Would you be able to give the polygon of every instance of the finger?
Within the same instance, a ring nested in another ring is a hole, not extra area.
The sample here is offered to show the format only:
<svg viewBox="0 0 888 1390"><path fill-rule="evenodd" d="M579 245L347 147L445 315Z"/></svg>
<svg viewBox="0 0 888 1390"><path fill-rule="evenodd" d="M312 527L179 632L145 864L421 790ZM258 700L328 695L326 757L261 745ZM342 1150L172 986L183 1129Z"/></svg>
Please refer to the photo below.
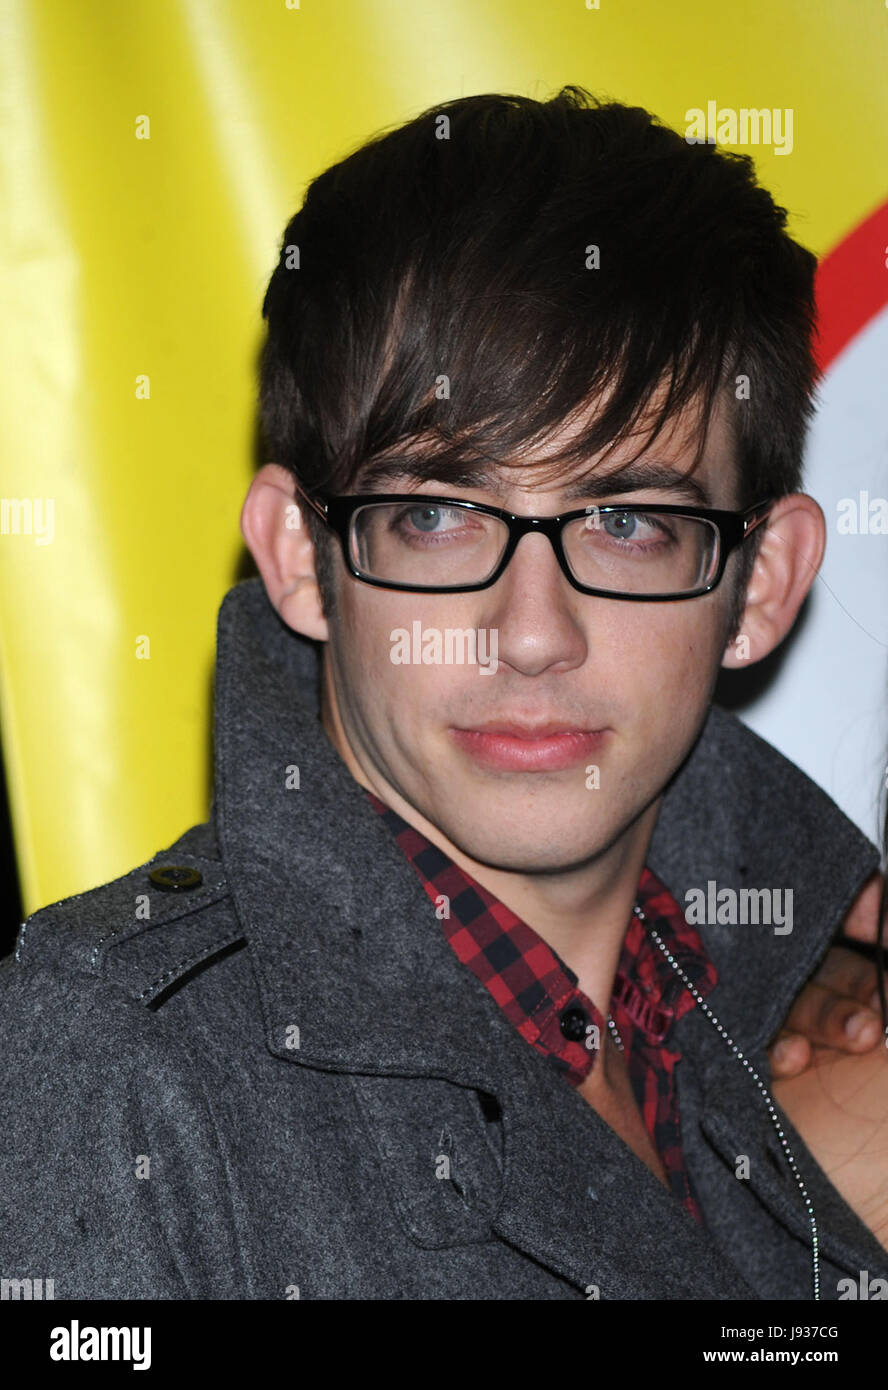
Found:
<svg viewBox="0 0 888 1390"><path fill-rule="evenodd" d="M843 933L851 938L875 944L878 938L878 918L882 881L882 876L877 870L866 882L849 910L843 924ZM888 946L888 924L883 934L883 941Z"/></svg>
<svg viewBox="0 0 888 1390"><path fill-rule="evenodd" d="M878 972L875 964L857 951L836 945L831 947L813 977L813 981L841 996L873 1009L879 1009Z"/></svg>
<svg viewBox="0 0 888 1390"><path fill-rule="evenodd" d="M860 1052L869 1050L881 1035L881 1019L872 1008L862 1007L857 999L842 996L812 979L795 1001L783 1026L789 1032L801 1033L811 1044L832 1047L845 1052Z"/></svg>
<svg viewBox="0 0 888 1390"><path fill-rule="evenodd" d="M811 1060L811 1047L805 1038L799 1034L783 1031L777 1037L768 1050L771 1066L772 1077L784 1079L798 1075L806 1070Z"/></svg>

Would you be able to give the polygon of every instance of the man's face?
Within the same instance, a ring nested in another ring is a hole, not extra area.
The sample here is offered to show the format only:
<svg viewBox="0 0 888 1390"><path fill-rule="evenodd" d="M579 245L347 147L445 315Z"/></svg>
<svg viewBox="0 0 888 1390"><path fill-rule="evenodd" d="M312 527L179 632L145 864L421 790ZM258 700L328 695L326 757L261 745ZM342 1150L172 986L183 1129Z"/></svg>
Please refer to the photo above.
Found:
<svg viewBox="0 0 888 1390"><path fill-rule="evenodd" d="M334 706L341 732L325 711L325 725L344 755L343 740L364 781L386 801L392 789L468 857L496 868L526 873L571 870L607 851L657 797L690 748L706 712L728 635L734 556L714 593L676 602L635 602L581 594L569 584L545 535L523 536L505 572L491 588L470 593L420 594L375 588L348 575L338 557L338 605L327 648L325 704ZM545 515L610 502L693 502L681 488L626 490L616 480L607 495L563 501L566 483L588 474L616 474L639 448L632 439L599 466L596 459L541 487L532 463L498 471L501 492L442 484L386 481L384 491L435 494L488 503L520 514ZM393 629L412 631L417 620L423 631L473 628L496 634L496 671L484 675L479 664L392 662ZM704 457L692 477L707 490L710 507L734 508L734 450L721 410L713 415ZM691 474L696 438L686 415L665 432L634 461ZM478 732L482 727L509 722L532 727L553 723L582 733L522 743Z"/></svg>

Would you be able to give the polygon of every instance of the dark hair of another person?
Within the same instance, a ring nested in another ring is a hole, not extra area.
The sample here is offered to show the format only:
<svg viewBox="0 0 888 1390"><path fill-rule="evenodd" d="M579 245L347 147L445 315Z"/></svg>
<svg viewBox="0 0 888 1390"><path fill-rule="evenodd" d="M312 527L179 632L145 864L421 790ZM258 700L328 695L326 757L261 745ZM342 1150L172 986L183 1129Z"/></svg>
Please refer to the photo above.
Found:
<svg viewBox="0 0 888 1390"><path fill-rule="evenodd" d="M876 948L877 977L883 1028L888 1046L888 998L886 998L886 983L885 956L888 943L888 766L884 769L881 793L882 810L881 817L881 881Z"/></svg>
<svg viewBox="0 0 888 1390"><path fill-rule="evenodd" d="M593 399L599 407L570 447L546 454L546 480L582 467L583 460L636 434L639 452L677 411L699 401L706 422L717 398L727 401L739 465L735 507L800 490L803 448L817 374L813 353L815 257L787 235L786 213L756 181L752 159L705 144L691 144L644 109L600 101L580 86L566 86L548 102L515 95L476 95L443 103L378 136L315 178L285 232L263 306L268 331L260 364L260 418L268 457L291 470L306 491L353 492L374 481L374 466L411 448L411 475L459 485L466 460L513 466ZM332 613L332 538L308 508L325 610ZM762 526L735 560L734 636ZM664 387L662 407L642 436L638 421ZM747 400L735 383L748 376ZM447 376L450 396L435 386Z"/></svg>

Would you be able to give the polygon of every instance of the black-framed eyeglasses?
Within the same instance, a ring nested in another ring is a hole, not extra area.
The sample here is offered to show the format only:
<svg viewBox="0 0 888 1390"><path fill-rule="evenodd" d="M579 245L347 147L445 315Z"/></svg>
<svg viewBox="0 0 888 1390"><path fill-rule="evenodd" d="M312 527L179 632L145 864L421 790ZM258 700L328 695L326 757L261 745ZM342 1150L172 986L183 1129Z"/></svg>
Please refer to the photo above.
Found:
<svg viewBox="0 0 888 1390"><path fill-rule="evenodd" d="M485 504L419 493L397 494L375 493L309 497L297 483L297 490L339 538L345 563L353 576L370 585L403 591L437 593L478 591L492 585L500 578L524 534L538 532L548 536L564 574L574 588L585 594L639 601L664 601L696 597L713 591L723 576L728 557L768 515L777 499L768 498L741 512L668 504L606 504L543 517L519 515Z"/></svg>

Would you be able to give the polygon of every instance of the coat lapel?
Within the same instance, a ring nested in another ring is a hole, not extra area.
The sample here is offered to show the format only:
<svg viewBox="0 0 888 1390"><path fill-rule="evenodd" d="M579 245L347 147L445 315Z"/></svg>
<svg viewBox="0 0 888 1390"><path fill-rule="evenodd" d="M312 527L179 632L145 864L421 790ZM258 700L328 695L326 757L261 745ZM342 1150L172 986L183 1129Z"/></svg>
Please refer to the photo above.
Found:
<svg viewBox="0 0 888 1390"><path fill-rule="evenodd" d="M666 790L648 854L648 864L670 890L680 907L687 905L691 890L707 890L708 883L733 891L769 889L792 894L792 931L779 932L770 923L707 923L697 928L718 973L718 982L707 1001L745 1052L766 1045L778 1031L801 987L827 949L862 884L879 866L879 851L805 773L730 714L713 705L693 751Z"/></svg>
<svg viewBox="0 0 888 1390"><path fill-rule="evenodd" d="M558 1273L593 1298L752 1298L756 1296L700 1227L588 1103L545 1066L543 1058L527 1049L520 1086L506 1101L504 1116L507 1181L493 1228L504 1239Z"/></svg>
<svg viewBox="0 0 888 1390"><path fill-rule="evenodd" d="M764 1099L734 1058L726 1055L705 1069L701 1128L731 1170L740 1154L748 1158L748 1176L742 1179L777 1220L810 1251L812 1240L811 1222L801 1189L787 1162L773 1121L768 1116ZM838 1193L782 1110L778 1118L814 1211L820 1253L856 1279L863 1259L871 1273L888 1278L888 1254ZM750 1060L767 1086L769 1071L766 1053L750 1054Z"/></svg>

